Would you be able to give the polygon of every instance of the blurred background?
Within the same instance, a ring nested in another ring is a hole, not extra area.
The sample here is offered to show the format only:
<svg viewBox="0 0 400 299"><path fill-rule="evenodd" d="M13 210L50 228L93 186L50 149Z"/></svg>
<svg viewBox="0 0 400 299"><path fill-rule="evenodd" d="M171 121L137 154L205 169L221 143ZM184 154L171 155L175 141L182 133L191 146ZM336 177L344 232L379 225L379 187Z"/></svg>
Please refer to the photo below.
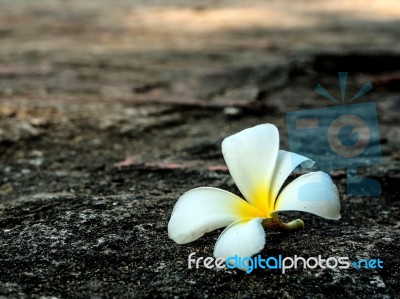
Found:
<svg viewBox="0 0 400 299"><path fill-rule="evenodd" d="M302 1L294 3L283 1L138 1L127 0L87 2L44 0L40 1L0 1L0 157L11 172L25 170L29 176L46 169L66 175L72 170L90 167L106 168L120 162L124 165L137 164L169 164L176 167L222 164L219 146L221 139L236 131L261 122L273 122L281 129L283 149L288 147L285 119L286 113L304 109L336 106L330 101L313 91L319 82L335 97L341 99L337 72L348 72L347 97L353 96L366 82L372 82L375 90L356 100L377 102L382 142L389 143L386 152L395 150L400 135L394 125L399 111L400 71L400 3L396 1ZM5 195L13 194L9 174L5 172Z"/></svg>

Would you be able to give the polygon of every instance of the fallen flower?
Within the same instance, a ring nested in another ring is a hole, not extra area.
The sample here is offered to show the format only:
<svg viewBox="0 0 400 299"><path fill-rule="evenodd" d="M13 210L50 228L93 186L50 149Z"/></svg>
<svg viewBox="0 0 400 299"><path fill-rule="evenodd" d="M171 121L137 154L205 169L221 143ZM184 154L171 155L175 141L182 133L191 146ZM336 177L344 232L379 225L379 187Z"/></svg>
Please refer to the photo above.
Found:
<svg viewBox="0 0 400 299"><path fill-rule="evenodd" d="M218 239L214 251L214 256L225 258L236 255L243 257L249 257L261 251L265 244L265 236L264 227L282 230L294 230L304 227L304 222L299 219L284 224L279 217L278 212L295 210L311 213L329 219L340 219L340 206L338 190L327 173L319 172L313 172L302 175L294 180L281 190L282 185L293 170L300 165L304 168L309 168L313 166L314 162L303 156L290 152L279 150L279 136L278 129L273 124L262 124L242 131L226 138L222 143L222 152L231 174L238 188L246 200L242 199L234 194L217 188L203 187L192 189L181 196L174 207L168 226L168 236L180 245L196 240L206 233L219 228L227 226Z"/></svg>

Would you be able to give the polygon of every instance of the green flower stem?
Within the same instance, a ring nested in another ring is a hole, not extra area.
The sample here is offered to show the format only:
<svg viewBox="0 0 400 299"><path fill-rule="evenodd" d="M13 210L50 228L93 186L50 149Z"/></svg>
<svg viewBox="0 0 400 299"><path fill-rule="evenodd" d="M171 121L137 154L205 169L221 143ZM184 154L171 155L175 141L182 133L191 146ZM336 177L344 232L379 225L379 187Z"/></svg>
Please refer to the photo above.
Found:
<svg viewBox="0 0 400 299"><path fill-rule="evenodd" d="M304 223L301 219L297 219L287 223L282 222L279 218L280 217L276 217L272 218L268 218L263 220L262 225L266 228L281 231L295 231L300 229L304 227Z"/></svg>

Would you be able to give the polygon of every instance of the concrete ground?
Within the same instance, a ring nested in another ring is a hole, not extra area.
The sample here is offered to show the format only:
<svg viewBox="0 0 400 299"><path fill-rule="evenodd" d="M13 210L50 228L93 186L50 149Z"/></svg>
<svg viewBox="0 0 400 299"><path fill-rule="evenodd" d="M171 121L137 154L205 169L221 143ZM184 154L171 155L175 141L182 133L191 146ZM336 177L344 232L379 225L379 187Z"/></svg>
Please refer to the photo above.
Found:
<svg viewBox="0 0 400 299"><path fill-rule="evenodd" d="M400 219L399 182L400 148L398 119L400 110L400 4L396 0L323 1L178 1L146 1L127 0L86 2L76 0L0 1L0 297L9 298L144 298L148 297L253 298L269 296L283 298L396 298L400 292L400 263L397 255L400 248ZM361 173L378 181L382 187L381 197L346 196L346 174L343 168L330 173L340 191L342 219L330 221L307 214L296 213L284 215L288 219L301 216L306 225L303 230L289 234L268 231L263 256L348 256L351 260L380 258L384 263L383 269L314 270L294 269L284 275L276 270L257 270L248 275L239 270L187 269L187 258L191 251L202 257L211 256L220 231L213 232L192 243L177 246L167 235L167 224L176 200L187 190L200 186L212 186L238 193L223 160L220 147L222 139L249 126L267 122L277 124L281 134L281 148L290 150L285 114L294 111L338 106L313 91L319 82L337 98L341 98L337 76L339 71L349 72L347 94L352 96L367 82L372 82L374 89L353 103L376 102L383 159L380 164L361 167Z"/></svg>

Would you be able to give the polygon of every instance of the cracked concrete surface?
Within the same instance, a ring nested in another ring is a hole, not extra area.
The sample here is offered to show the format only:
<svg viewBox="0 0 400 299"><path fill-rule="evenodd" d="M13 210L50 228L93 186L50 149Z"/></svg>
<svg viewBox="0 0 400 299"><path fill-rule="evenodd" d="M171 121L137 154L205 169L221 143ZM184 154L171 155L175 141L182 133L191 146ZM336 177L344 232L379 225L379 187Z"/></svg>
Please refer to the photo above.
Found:
<svg viewBox="0 0 400 299"><path fill-rule="evenodd" d="M400 5L395 1L269 1L146 2L125 0L88 2L76 1L0 1L0 296L12 298L185 297L255 298L268 296L286 298L397 298L399 293L400 265L398 258L400 235L399 167L400 161L398 118L400 94ZM367 81L376 87L357 102L376 101L382 150L382 163L361 169L362 173L379 181L383 187L380 197L351 197L346 195L346 176L344 170L332 171L332 176L341 193L342 219L336 222L298 213L283 215L288 219L301 216L307 226L301 231L290 234L267 232L267 243L261 254L265 256L348 256L352 259L379 258L384 261L384 269L314 270L289 270L285 276L277 271L256 270L249 276L238 270L187 269L187 255L192 252L204 257L211 255L220 231L213 232L192 243L180 246L168 239L166 228L173 206L183 192L198 186L212 186L238 193L223 161L220 145L223 138L242 129L264 122L276 123L281 133L281 148L289 149L286 121L286 112L335 106L312 90L319 82L340 99L337 71L349 71L348 94L354 94Z"/></svg>

